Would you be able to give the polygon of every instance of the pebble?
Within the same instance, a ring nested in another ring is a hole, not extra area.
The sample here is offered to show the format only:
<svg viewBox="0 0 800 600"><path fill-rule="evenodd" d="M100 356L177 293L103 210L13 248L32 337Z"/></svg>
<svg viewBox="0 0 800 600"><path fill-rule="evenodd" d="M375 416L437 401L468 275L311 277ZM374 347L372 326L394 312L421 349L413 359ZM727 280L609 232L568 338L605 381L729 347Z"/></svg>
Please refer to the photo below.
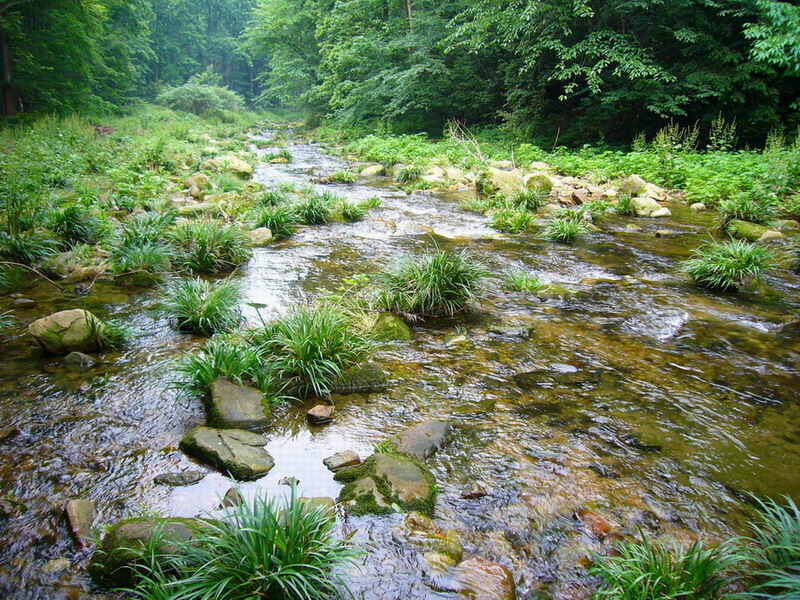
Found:
<svg viewBox="0 0 800 600"><path fill-rule="evenodd" d="M307 412L307 418L309 422L316 425L326 424L333 421L333 416L335 411L335 407L331 405L317 405Z"/></svg>

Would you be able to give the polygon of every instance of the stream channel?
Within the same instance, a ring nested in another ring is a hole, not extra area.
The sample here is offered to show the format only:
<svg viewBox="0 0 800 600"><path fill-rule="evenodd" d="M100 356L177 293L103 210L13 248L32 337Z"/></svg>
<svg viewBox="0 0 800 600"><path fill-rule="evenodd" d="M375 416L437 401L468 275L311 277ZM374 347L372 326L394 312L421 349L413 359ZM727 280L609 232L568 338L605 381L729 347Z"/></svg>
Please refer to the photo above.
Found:
<svg viewBox="0 0 800 600"><path fill-rule="evenodd" d="M786 271L766 277L766 287L739 295L708 293L691 285L675 268L707 235L715 216L672 203L670 219L611 217L574 247L547 242L531 234L503 235L487 227L485 218L458 207L469 192L404 194L384 178L316 187L356 200L378 195L384 203L361 222L304 228L288 240L255 250L253 259L238 272L246 291L245 316L251 326L334 288L351 275L376 273L400 255L423 248L470 248L495 274L516 267L577 291L573 297L540 300L530 293L505 293L496 277L477 311L452 323L414 323L414 340L383 345L374 359L391 377L387 393L336 396L335 423L313 428L303 418L311 403L282 410L267 435L276 466L265 478L243 485L244 494L287 494L279 479L296 476L303 496L336 496L340 488L321 461L336 452L352 448L364 459L381 440L423 420L436 419L453 422L457 435L428 462L439 483L435 522L460 534L467 555L499 562L514 572L518 598L587 598L593 586L585 571L586 556L641 528L645 533L687 541L701 535L715 541L743 532L750 513L746 494L800 496L800 340L780 328L800 307L800 282ZM24 292L37 306L16 312L22 323L3 343L0 382L0 433L17 427L22 433L0 440L0 484L7 513L0 520L0 598L111 598L93 586L84 570L91 550L76 550L62 514L67 499L83 497L95 500L103 524L141 513L191 517L215 509L231 481L184 456L176 447L183 434L205 421L201 403L170 390L171 362L203 344L203 338L177 333L158 309L158 290L127 289L101 280L87 298L68 296L42 284ZM403 516L345 518L340 525L366 552L363 567L353 576L352 591L358 599L457 598L426 575L422 555L392 536ZM74 371L59 358L44 356L24 329L31 320L68 308L85 308L135 327L141 333L123 350L99 355L100 364L89 372ZM259 164L254 180L267 184L291 182L301 186L348 165L316 145L298 142L290 147L294 160L288 165ZM177 489L153 484L155 475L188 469L208 471L201 483ZM575 513L589 509L607 521L615 534L599 537ZM73 564L66 571L47 574L46 563L63 556ZM489 492L481 498L463 499L464 490L477 485ZM678 234L656 238L655 231L667 228ZM12 306L9 297L0 299L0 312Z"/></svg>

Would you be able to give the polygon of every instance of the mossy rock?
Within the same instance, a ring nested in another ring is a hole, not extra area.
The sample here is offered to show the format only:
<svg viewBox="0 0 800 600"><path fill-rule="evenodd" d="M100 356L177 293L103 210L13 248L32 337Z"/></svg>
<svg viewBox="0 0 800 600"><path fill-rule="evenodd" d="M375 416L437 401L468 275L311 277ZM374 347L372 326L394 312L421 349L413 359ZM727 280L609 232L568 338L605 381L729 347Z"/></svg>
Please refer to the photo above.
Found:
<svg viewBox="0 0 800 600"><path fill-rule="evenodd" d="M66 354L73 351L84 352L92 352L100 350L102 346L100 335L106 326L102 321L90 312L82 309L72 309L55 313L32 322L28 328L29 334L33 336L46 352L53 354Z"/></svg>
<svg viewBox="0 0 800 600"><path fill-rule="evenodd" d="M384 341L410 341L413 337L413 332L407 323L400 317L391 313L381 313L375 320L374 324L369 328L369 334L376 339Z"/></svg>
<svg viewBox="0 0 800 600"><path fill-rule="evenodd" d="M260 390L250 387L237 384L226 378L219 378L212 385L210 393L206 403L206 407L209 423L214 427L226 429L264 430L271 422L271 412Z"/></svg>
<svg viewBox="0 0 800 600"><path fill-rule="evenodd" d="M428 468L419 461L409 456L398 454L374 454L359 466L343 469L334 475L334 480L347 483L340 492L338 500L347 511L355 515L372 514L388 514L398 511L416 511L428 516L432 516L435 506L437 491L435 478Z"/></svg>
<svg viewBox="0 0 800 600"><path fill-rule="evenodd" d="M199 532L203 525L203 520L171 517L166 518L140 517L118 522L109 528L98 547L94 550L88 570L92 578L100 585L108 587L130 586L132 574L131 567L139 557L137 551L145 547L155 532L161 532L163 541L156 550L160 554L167 554L175 550L175 542L179 543L189 541Z"/></svg>
<svg viewBox="0 0 800 600"><path fill-rule="evenodd" d="M239 429L215 429L207 427L197 427L180 441L179 448L188 455L228 473L237 480L254 480L264 476L274 467L274 461L271 456L264 448L268 441L266 437L252 432Z"/></svg>
<svg viewBox="0 0 800 600"><path fill-rule="evenodd" d="M344 372L340 380L331 386L331 393L345 395L359 393L375 393L385 391L388 387L388 379L386 375L378 365L374 363L367 363L350 368Z"/></svg>
<svg viewBox="0 0 800 600"><path fill-rule="evenodd" d="M771 230L769 227L747 221L733 219L726 224L726 230L732 235L737 238L743 239L754 242L759 241L764 234Z"/></svg>

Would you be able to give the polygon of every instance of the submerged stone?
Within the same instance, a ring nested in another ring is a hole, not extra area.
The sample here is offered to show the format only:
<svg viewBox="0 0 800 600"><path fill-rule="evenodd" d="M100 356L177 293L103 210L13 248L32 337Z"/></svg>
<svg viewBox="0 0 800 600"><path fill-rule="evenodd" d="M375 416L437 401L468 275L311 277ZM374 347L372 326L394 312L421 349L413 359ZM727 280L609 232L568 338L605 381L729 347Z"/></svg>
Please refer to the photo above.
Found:
<svg viewBox="0 0 800 600"><path fill-rule="evenodd" d="M346 371L338 382L334 383L330 392L343 395L358 393L375 393L385 391L388 387L388 379L386 375L376 363L366 363L351 368Z"/></svg>
<svg viewBox="0 0 800 600"><path fill-rule="evenodd" d="M348 450L339 452L323 460L323 464L330 470L335 472L344 468L355 466L361 464L361 460L358 454L352 450Z"/></svg>
<svg viewBox="0 0 800 600"><path fill-rule="evenodd" d="M188 455L228 473L237 480L254 480L264 476L274 467L274 460L264 447L268 441L266 437L252 432L238 429L215 429L201 426L186 435L179 444L180 449Z"/></svg>
<svg viewBox="0 0 800 600"><path fill-rule="evenodd" d="M771 231L769 227L747 221L734 219L730 221L726 224L726 230L735 237L751 241L759 241L767 232Z"/></svg>
<svg viewBox="0 0 800 600"><path fill-rule="evenodd" d="M369 334L376 339L387 341L407 341L413 339L413 332L407 323L400 317L391 313L382 313L377 316L374 322L369 328Z"/></svg>
<svg viewBox="0 0 800 600"><path fill-rule="evenodd" d="M436 421L426 421L413 426L390 440L398 452L412 456L420 460L425 460L429 458L440 448L445 444L453 428L447 423Z"/></svg>
<svg viewBox="0 0 800 600"><path fill-rule="evenodd" d="M98 362L92 357L86 354L79 352L70 352L64 359L67 365L83 370L88 370L93 368Z"/></svg>
<svg viewBox="0 0 800 600"><path fill-rule="evenodd" d="M456 566L454 572L454 586L459 593L474 600L516 600L516 587L512 573L504 566L479 557L464 561Z"/></svg>
<svg viewBox="0 0 800 600"><path fill-rule="evenodd" d="M432 519L417 512L411 512L405 518L403 524L394 530L393 537L397 540L407 543L422 553L429 565L436 570L443 571L457 564L462 559L464 551L457 533L453 530L445 530L434 523Z"/></svg>
<svg viewBox="0 0 800 600"><path fill-rule="evenodd" d="M334 475L335 480L346 483L339 495L339 501L347 511L357 515L364 514L387 514L396 510L405 511L415 510L427 515L432 515L436 499L436 485L434 476L424 465L414 458L402 455L374 454L360 466L343 469Z"/></svg>
<svg viewBox="0 0 800 600"><path fill-rule="evenodd" d="M90 538L91 529L97 516L95 504L91 500L83 499L74 499L67 502L65 511L71 532L79 548L86 548Z"/></svg>
<svg viewBox="0 0 800 600"><path fill-rule="evenodd" d="M209 423L214 427L225 429L249 429L253 430L265 428L271 422L271 412L265 401L262 393L257 389L237 384L226 378L219 378L212 384L208 410Z"/></svg>
<svg viewBox="0 0 800 600"><path fill-rule="evenodd" d="M306 417L309 422L315 425L320 425L332 422L335 410L335 407L331 405L316 405L306 413Z"/></svg>
<svg viewBox="0 0 800 600"><path fill-rule="evenodd" d="M159 474L153 479L156 484L178 487L192 485L200 481L204 478L205 474L199 471L192 470L190 471Z"/></svg>

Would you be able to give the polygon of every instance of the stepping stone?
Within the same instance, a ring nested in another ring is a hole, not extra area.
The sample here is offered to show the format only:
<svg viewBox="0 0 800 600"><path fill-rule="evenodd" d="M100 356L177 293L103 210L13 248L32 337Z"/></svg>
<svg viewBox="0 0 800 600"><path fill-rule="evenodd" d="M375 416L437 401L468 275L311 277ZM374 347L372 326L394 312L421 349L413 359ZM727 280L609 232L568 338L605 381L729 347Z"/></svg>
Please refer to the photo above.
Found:
<svg viewBox="0 0 800 600"><path fill-rule="evenodd" d="M171 473L166 473L158 475L153 479L156 484L165 485L176 487L192 485L200 481L204 478L205 474L199 471L192 470L190 471Z"/></svg>
<svg viewBox="0 0 800 600"><path fill-rule="evenodd" d="M238 429L216 429L202 426L195 429L184 437L179 444L180 449L188 455L213 466L239 480L254 480L264 476L274 467L274 460L264 447L268 441L266 437L252 432Z"/></svg>
<svg viewBox="0 0 800 600"><path fill-rule="evenodd" d="M264 400L263 394L258 390L254 388L236 384L225 378L219 378L211 386L211 396L207 407L209 422L212 426L223 429L246 429L251 430L264 429L271 422L271 412Z"/></svg>
<svg viewBox="0 0 800 600"><path fill-rule="evenodd" d="M331 405L317 405L308 411L306 416L309 422L315 425L320 425L329 423L333 421L333 416L335 411L335 407Z"/></svg>
<svg viewBox="0 0 800 600"><path fill-rule="evenodd" d="M437 421L426 421L409 428L391 440L398 452L412 456L420 460L425 460L429 458L440 448L444 445L452 429L449 424Z"/></svg>
<svg viewBox="0 0 800 600"><path fill-rule="evenodd" d="M344 468L354 466L361 464L361 459L355 451L351 450L348 450L339 452L323 460L323 464L330 470L335 472Z"/></svg>

